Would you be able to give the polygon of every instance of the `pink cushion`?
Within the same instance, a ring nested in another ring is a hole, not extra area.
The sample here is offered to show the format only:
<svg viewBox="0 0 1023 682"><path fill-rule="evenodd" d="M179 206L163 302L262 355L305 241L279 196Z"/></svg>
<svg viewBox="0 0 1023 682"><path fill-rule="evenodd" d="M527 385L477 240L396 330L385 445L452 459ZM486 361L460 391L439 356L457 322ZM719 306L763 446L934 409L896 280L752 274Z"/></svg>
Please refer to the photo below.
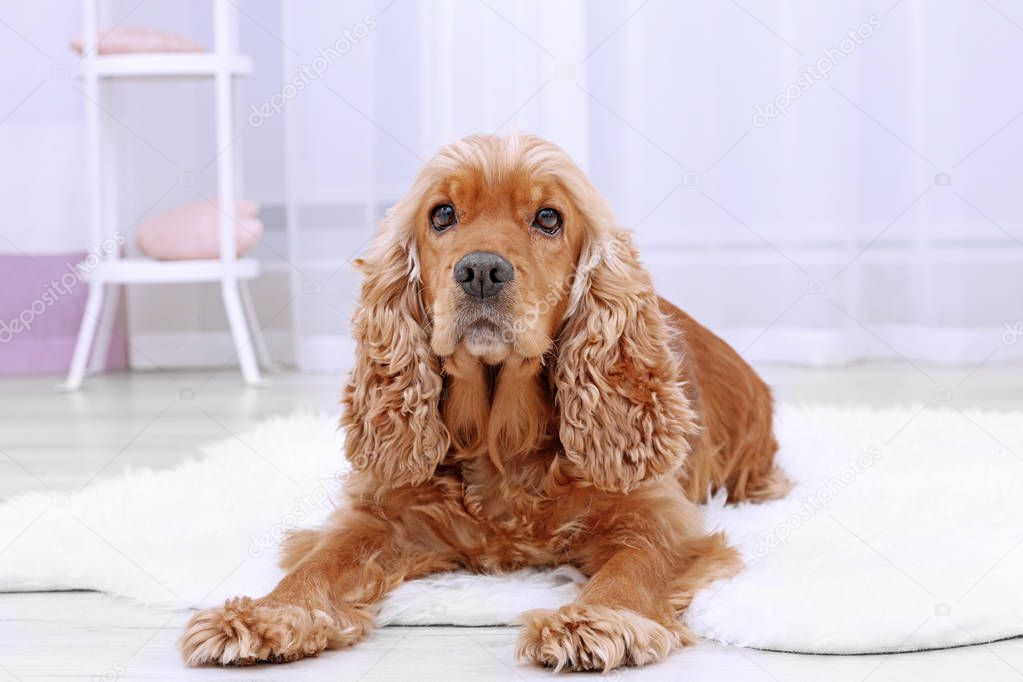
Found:
<svg viewBox="0 0 1023 682"><path fill-rule="evenodd" d="M221 214L218 208L206 201L200 201L175 208L148 220L138 229L137 244L142 253L154 259L169 260L213 259L219 258L219 221ZM254 201L242 199L236 202L235 235L239 256L252 247L262 235L263 225L259 218L259 205Z"/></svg>
<svg viewBox="0 0 1023 682"><path fill-rule="evenodd" d="M113 54L176 52L204 52L202 46L187 38L176 34L159 31L155 29L142 27L120 27L112 29L108 32L100 31L100 35L97 53L102 55ZM84 40L80 34L71 40L71 47L81 55L84 50Z"/></svg>

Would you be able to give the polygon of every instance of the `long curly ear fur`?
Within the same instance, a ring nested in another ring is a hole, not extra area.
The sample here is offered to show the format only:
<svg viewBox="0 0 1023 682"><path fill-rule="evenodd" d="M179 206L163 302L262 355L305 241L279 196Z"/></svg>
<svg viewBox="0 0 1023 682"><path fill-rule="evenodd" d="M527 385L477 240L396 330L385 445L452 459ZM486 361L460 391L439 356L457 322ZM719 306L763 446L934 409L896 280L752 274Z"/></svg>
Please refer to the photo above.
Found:
<svg viewBox="0 0 1023 682"><path fill-rule="evenodd" d="M681 464L689 450L687 436L696 432L696 418L684 394L680 360L669 348L670 331L663 316L649 275L639 263L636 250L625 232L605 228L584 246L571 292L568 312L559 340L555 379L560 415L560 437L566 456L581 477L603 491L626 492L643 481L665 474Z"/></svg>
<svg viewBox="0 0 1023 682"><path fill-rule="evenodd" d="M418 193L414 189L407 198L393 208L385 219L368 255L356 263L365 275L358 309L354 318L353 334L357 343L355 364L344 392L342 425L346 428L346 454L356 470L371 470L385 485L415 485L429 478L448 450L450 439L440 415L440 399L443 385L439 361L430 350L428 322L421 300L418 265L412 237L411 223L415 216Z"/></svg>

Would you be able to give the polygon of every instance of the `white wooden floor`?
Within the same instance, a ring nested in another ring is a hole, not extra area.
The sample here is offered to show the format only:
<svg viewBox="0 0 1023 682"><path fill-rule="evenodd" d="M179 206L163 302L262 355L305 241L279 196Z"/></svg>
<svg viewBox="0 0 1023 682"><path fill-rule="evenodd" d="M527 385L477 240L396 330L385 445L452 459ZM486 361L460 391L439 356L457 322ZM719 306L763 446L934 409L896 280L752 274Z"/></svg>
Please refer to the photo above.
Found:
<svg viewBox="0 0 1023 682"><path fill-rule="evenodd" d="M191 679L272 680L312 679L375 680L549 679L550 672L513 661L515 628L385 628L354 648L287 665L234 669L184 669L173 646L187 615L143 607L96 592L0 594L0 680L71 680ZM60 491L78 488L97 476L109 476L128 467L168 467L202 442L226 436L267 416L303 407L335 412L341 378L284 374L272 376L270 388L243 389L236 373L227 369L211 377L209 372L117 374L89 379L82 393L64 395L53 390L57 379L0 379L0 500L30 489ZM1023 680L1023 638L977 647L890 656L806 656L755 651L704 643L690 648L653 667L618 671L611 676L631 679L768 680ZM761 367L780 399L829 403L886 405L951 398L955 405L1023 409L1023 368L916 369L903 365L870 365L830 371Z"/></svg>

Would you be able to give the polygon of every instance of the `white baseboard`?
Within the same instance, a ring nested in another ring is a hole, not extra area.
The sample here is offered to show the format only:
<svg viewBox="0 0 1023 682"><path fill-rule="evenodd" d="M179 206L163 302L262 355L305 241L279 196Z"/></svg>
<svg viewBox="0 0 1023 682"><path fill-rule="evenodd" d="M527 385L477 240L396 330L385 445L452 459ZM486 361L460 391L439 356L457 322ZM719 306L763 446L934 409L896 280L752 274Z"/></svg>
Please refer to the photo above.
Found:
<svg viewBox="0 0 1023 682"><path fill-rule="evenodd" d="M773 327L745 326L714 330L753 364L784 364L817 367L844 365L860 361L879 361L906 360L923 365L976 367L979 363L998 365L1023 363L1023 334L1017 334L1012 329L993 327L938 327L923 325L891 324L873 324L868 330L851 323L841 328L819 328L779 325Z"/></svg>
<svg viewBox="0 0 1023 682"><path fill-rule="evenodd" d="M130 335L128 354L130 368L147 370L161 368L193 368L200 369L220 367L224 365L237 366L234 346L230 333L226 331L203 331L172 333L157 332L135 333ZM294 363L290 333L283 330L265 330L264 335L272 358L276 364L287 365Z"/></svg>
<svg viewBox="0 0 1023 682"><path fill-rule="evenodd" d="M225 365L232 367L237 366L234 347L230 332L218 331L171 333L136 333L130 337L129 368L147 370L160 368L175 369L193 368L197 369L218 368ZM315 373L333 373L350 369L355 348L353 339L345 335L320 334L303 336L299 341L299 353L294 352L291 334L284 330L266 330L264 333L271 357L275 364Z"/></svg>
<svg viewBox="0 0 1023 682"><path fill-rule="evenodd" d="M986 359L993 365L1023 362L1023 335L1014 335L996 328L936 328L919 325L889 325L873 327L876 337L858 328L819 329L779 325L769 329L758 327L734 327L714 330L753 363L817 366L841 365L860 360L891 360L903 357L924 364L973 366ZM130 338L129 366L136 369L175 368L216 368L225 365L236 367L234 347L228 332L164 333L135 334ZM312 373L336 373L348 371L352 366L355 347L353 338L340 334L317 334L300 337L298 353L293 352L291 335L282 329L265 332L273 361L277 364Z"/></svg>
<svg viewBox="0 0 1023 682"><path fill-rule="evenodd" d="M355 350L355 341L348 334L315 334L300 337L299 342L298 362L294 364L299 371L318 373L346 373L353 365Z"/></svg>

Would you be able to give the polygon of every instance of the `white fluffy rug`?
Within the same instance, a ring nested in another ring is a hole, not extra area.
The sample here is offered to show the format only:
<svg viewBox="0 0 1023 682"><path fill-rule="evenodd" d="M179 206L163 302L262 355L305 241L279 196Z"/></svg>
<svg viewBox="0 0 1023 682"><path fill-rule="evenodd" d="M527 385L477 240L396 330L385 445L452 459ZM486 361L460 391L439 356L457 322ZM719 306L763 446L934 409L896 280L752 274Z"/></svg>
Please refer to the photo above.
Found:
<svg viewBox="0 0 1023 682"><path fill-rule="evenodd" d="M1023 415L920 407L885 410L779 407L780 463L800 483L787 500L728 508L717 501L707 507L707 526L723 528L745 556L748 566L735 578L702 591L685 617L694 630L709 638L745 646L816 653L854 653L922 649L981 642L1023 634L1023 447ZM215 603L234 594L262 595L281 575L275 564L278 542L289 529L316 525L329 511L345 468L333 417L299 414L270 420L246 434L203 448L203 456L166 471L135 471L96 483L74 497L27 494L0 505L0 590L96 589L171 608ZM522 572L502 578L449 573L403 585L381 606L380 623L485 625L506 623L524 609L556 606L573 599L583 578L571 568L549 572Z"/></svg>

